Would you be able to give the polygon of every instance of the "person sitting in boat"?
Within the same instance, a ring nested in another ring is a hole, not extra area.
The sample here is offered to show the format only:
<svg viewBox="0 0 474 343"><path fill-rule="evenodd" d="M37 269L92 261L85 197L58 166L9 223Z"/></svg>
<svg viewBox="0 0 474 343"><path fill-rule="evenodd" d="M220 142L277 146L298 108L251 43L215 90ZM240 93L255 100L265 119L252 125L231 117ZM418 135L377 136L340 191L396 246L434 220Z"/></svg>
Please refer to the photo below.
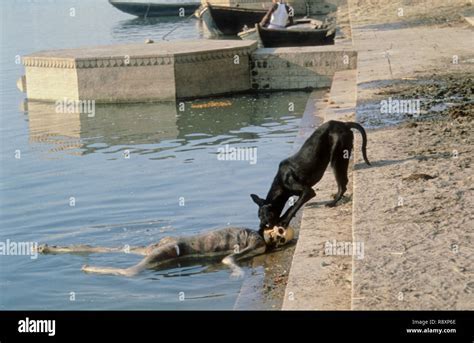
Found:
<svg viewBox="0 0 474 343"><path fill-rule="evenodd" d="M266 27L270 29L285 29L288 24L293 26L293 18L294 12L293 8L288 5L284 3L284 0L273 0L273 6L269 10L259 24L263 27Z"/></svg>

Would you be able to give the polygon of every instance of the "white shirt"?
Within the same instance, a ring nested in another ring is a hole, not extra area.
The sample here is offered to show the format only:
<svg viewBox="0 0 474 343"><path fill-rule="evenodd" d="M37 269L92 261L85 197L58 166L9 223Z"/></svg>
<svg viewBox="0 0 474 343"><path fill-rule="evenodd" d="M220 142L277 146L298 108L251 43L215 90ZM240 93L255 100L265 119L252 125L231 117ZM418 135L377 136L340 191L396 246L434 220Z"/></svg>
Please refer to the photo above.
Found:
<svg viewBox="0 0 474 343"><path fill-rule="evenodd" d="M286 9L286 5L282 3L278 3L278 7L272 14L269 26L269 28L275 28L273 27L279 28L285 28L288 21L289 15Z"/></svg>

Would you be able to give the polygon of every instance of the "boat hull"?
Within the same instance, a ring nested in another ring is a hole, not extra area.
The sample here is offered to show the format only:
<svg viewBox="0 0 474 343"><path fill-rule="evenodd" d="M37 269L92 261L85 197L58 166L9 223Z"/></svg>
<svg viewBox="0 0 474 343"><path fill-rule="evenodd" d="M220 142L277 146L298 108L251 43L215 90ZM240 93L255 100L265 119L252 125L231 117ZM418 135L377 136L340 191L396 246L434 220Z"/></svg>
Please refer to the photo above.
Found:
<svg viewBox="0 0 474 343"><path fill-rule="evenodd" d="M109 1L110 4L121 11L130 14L140 17L148 17L171 16L189 16L193 14L196 9L200 6L200 3L186 3L164 4L145 3L125 2L117 2Z"/></svg>
<svg viewBox="0 0 474 343"><path fill-rule="evenodd" d="M254 10L234 7L214 6L208 5L203 8L200 14L208 30L215 35L236 35L241 32L244 26L253 27L263 19L267 11L265 10Z"/></svg>
<svg viewBox="0 0 474 343"><path fill-rule="evenodd" d="M257 25L258 34L262 44L266 48L288 47L307 46L330 45L334 44L335 31L332 32L328 29L301 30L291 30L269 29L263 28L259 25Z"/></svg>

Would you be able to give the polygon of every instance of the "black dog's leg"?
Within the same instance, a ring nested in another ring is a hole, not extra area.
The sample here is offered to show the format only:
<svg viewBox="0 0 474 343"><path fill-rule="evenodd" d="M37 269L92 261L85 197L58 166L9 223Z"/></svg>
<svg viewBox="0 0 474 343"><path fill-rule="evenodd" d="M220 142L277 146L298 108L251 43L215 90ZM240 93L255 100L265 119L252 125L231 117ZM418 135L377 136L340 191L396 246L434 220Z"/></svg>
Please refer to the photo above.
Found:
<svg viewBox="0 0 474 343"><path fill-rule="evenodd" d="M334 198L334 200L325 205L328 207L334 207L338 201L342 198L344 194L347 189L348 178L348 174L349 156L345 156L343 151L338 153L338 154L333 156L334 159L332 164L333 170L336 180L338 187L338 191Z"/></svg>
<svg viewBox="0 0 474 343"><path fill-rule="evenodd" d="M294 205L289 208L281 218L280 225L286 228L289 224L291 220L296 214L301 207L308 201L313 198L316 194L312 188L310 187L309 187L304 189L301 195Z"/></svg>

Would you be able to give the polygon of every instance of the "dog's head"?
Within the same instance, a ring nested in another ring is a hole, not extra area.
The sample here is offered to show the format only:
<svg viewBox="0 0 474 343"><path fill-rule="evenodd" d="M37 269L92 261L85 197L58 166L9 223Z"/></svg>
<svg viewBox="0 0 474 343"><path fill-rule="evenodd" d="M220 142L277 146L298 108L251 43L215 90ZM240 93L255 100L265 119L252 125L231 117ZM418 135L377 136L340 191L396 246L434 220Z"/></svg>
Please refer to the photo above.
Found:
<svg viewBox="0 0 474 343"><path fill-rule="evenodd" d="M263 199L252 193L251 196L252 200L259 206L258 215L260 222L259 232L263 234L263 230L272 228L278 224L279 215L271 203L268 203Z"/></svg>

